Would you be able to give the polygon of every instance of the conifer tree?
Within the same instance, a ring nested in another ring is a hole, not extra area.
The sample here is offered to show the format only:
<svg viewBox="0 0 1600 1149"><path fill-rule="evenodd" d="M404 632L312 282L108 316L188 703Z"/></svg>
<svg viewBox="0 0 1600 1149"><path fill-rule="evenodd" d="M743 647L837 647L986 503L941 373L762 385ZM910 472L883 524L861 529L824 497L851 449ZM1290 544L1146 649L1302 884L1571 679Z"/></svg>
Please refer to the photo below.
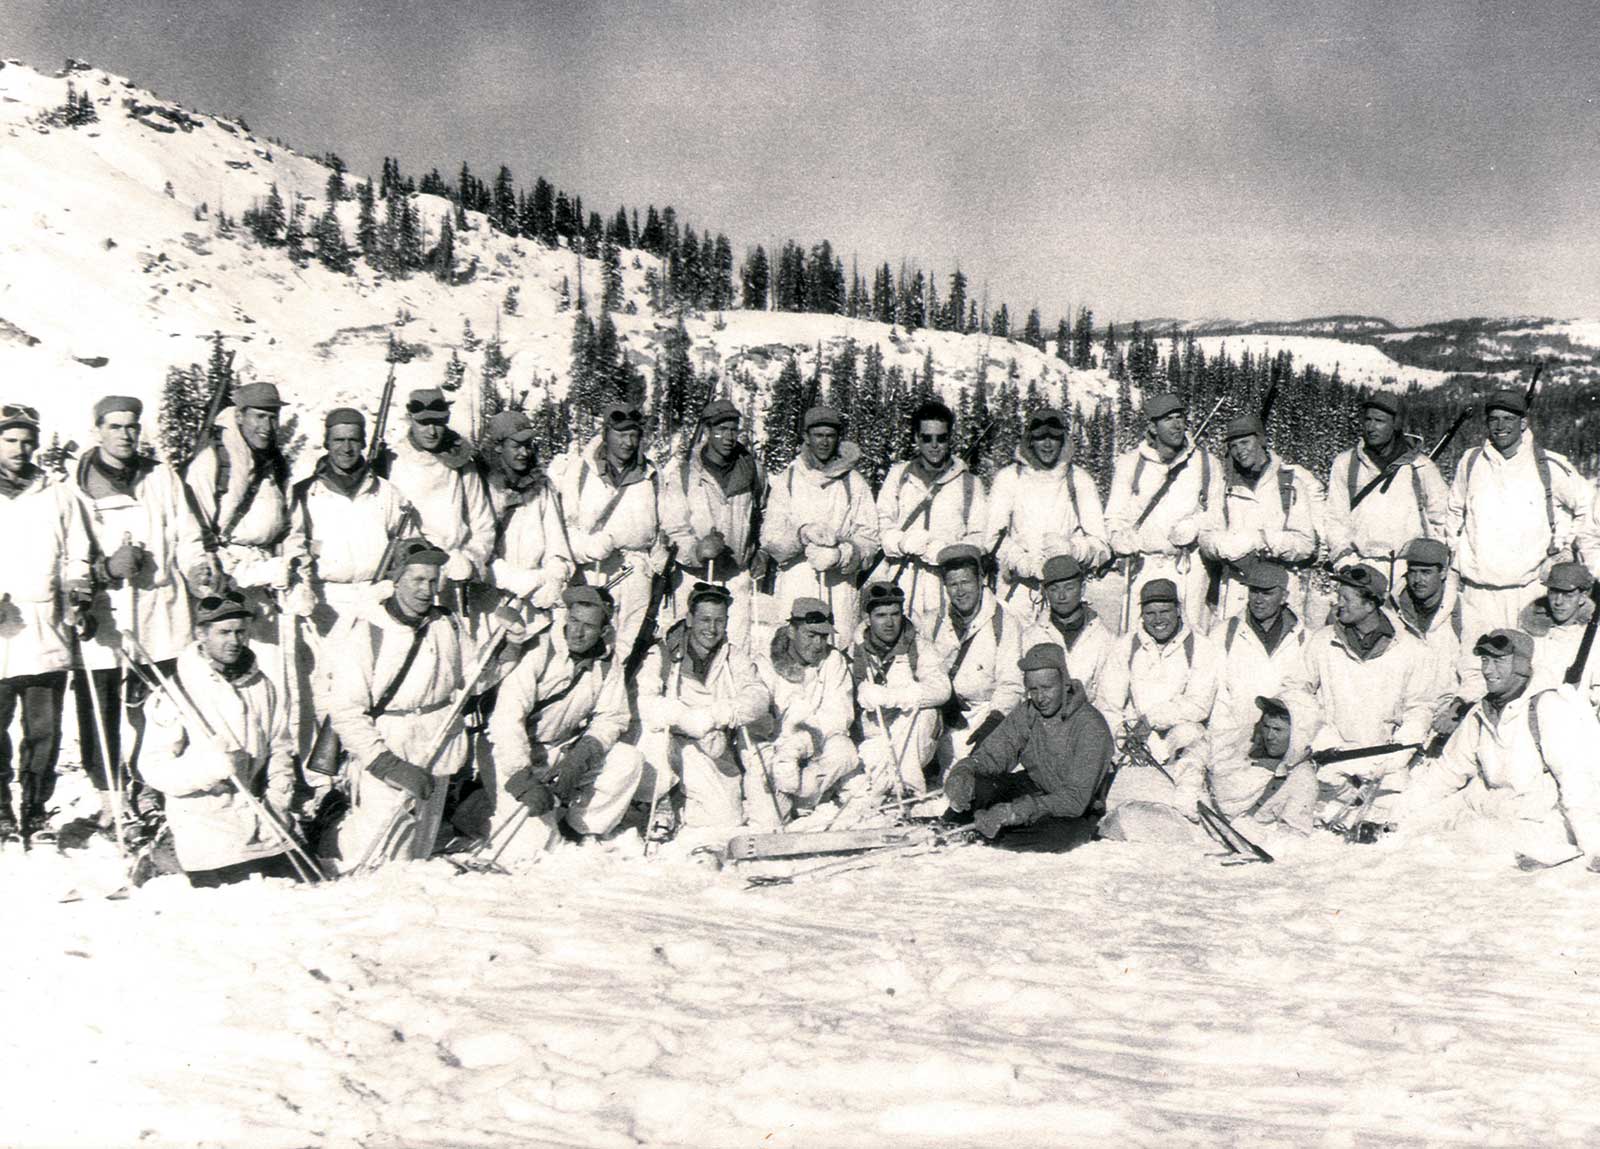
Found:
<svg viewBox="0 0 1600 1149"><path fill-rule="evenodd" d="M255 237L264 244L276 245L287 224L284 204L275 182L270 187L267 201L259 216L259 229Z"/></svg>
<svg viewBox="0 0 1600 1149"><path fill-rule="evenodd" d="M733 280L734 261L731 244L726 235L719 232L712 247L712 255L709 265L712 283L711 288L711 306L719 310L733 307L735 303Z"/></svg>
<svg viewBox="0 0 1600 1149"><path fill-rule="evenodd" d="M305 237L304 224L304 204L297 199L286 224L284 242L289 258L297 264L303 264L307 258L304 246Z"/></svg>
<svg viewBox="0 0 1600 1149"><path fill-rule="evenodd" d="M454 251L454 228L448 215L442 220L440 239L429 255L429 266L432 273L439 281L448 284L454 281L455 256Z"/></svg>
<svg viewBox="0 0 1600 1149"><path fill-rule="evenodd" d="M1090 369L1094 366L1093 353L1093 312L1085 306L1080 306L1074 323L1072 365L1080 369Z"/></svg>
<svg viewBox="0 0 1600 1149"><path fill-rule="evenodd" d="M356 240L363 257L374 264L378 253L378 227L375 212L374 192L370 180L365 180L357 188L358 216Z"/></svg>
<svg viewBox="0 0 1600 1149"><path fill-rule="evenodd" d="M1069 362L1071 351L1071 339L1069 325L1066 319L1062 318L1058 322L1055 343L1054 357L1064 362Z"/></svg>
<svg viewBox="0 0 1600 1149"><path fill-rule="evenodd" d="M559 236L556 225L555 200L554 188L542 176L536 180L531 199L531 212L537 238L549 248L557 247Z"/></svg>
<svg viewBox="0 0 1600 1149"><path fill-rule="evenodd" d="M858 349L854 339L847 339L844 347L832 357L829 363L829 384L827 390L827 403L841 412L849 413L856 405Z"/></svg>
<svg viewBox="0 0 1600 1149"><path fill-rule="evenodd" d="M1010 326L1009 313L1006 304L1002 303L1000 307L994 312L989 325L989 332L998 338L1010 338Z"/></svg>
<svg viewBox="0 0 1600 1149"><path fill-rule="evenodd" d="M593 365L594 327L586 312L580 308L575 315L571 348L571 362L567 395L575 411L592 420L603 401L598 400Z"/></svg>
<svg viewBox="0 0 1600 1149"><path fill-rule="evenodd" d="M317 258L327 269L345 275L352 270L352 259L332 202L330 202L317 222L314 232Z"/></svg>
<svg viewBox="0 0 1600 1149"><path fill-rule="evenodd" d="M615 239L609 234L603 242L600 255L602 283L601 308L607 312L622 310L624 302L624 289L620 253Z"/></svg>
<svg viewBox="0 0 1600 1149"><path fill-rule="evenodd" d="M763 422L763 458L769 473L775 473L788 465L798 453L801 441L801 421L803 416L804 386L797 361L791 353L774 384Z"/></svg>
<svg viewBox="0 0 1600 1149"><path fill-rule="evenodd" d="M633 246L627 211L620 205L607 230L607 235L617 247L625 249Z"/></svg>
<svg viewBox="0 0 1600 1149"><path fill-rule="evenodd" d="M604 224L598 212L590 212L584 235L584 254L586 258L598 259L604 237Z"/></svg>
<svg viewBox="0 0 1600 1149"><path fill-rule="evenodd" d="M886 261L875 273L872 288L872 315L879 323L894 324L897 310L892 270Z"/></svg>
<svg viewBox="0 0 1600 1149"><path fill-rule="evenodd" d="M967 278L958 266L950 277L950 285L946 303L944 325L947 330L964 331L967 312Z"/></svg>
<svg viewBox="0 0 1600 1149"><path fill-rule="evenodd" d="M161 394L157 422L161 456L175 466L188 459L195 449L209 403L209 394L204 373L195 363L188 368L169 367Z"/></svg>
<svg viewBox="0 0 1600 1149"><path fill-rule="evenodd" d="M653 370L651 388L654 419L658 442L664 445L697 413L694 403L697 391L695 374L689 355L690 340L681 316L674 327L667 332Z"/></svg>
<svg viewBox="0 0 1600 1149"><path fill-rule="evenodd" d="M458 391L464 383L466 364L460 357L456 350L452 348L450 358L445 365L441 388L448 392Z"/></svg>
<svg viewBox="0 0 1600 1149"><path fill-rule="evenodd" d="M747 257L741 272L742 294L742 305L747 310L766 310L768 301L768 288L770 269L765 251L761 245L757 245L753 252Z"/></svg>
<svg viewBox="0 0 1600 1149"><path fill-rule="evenodd" d="M501 164L494 183L492 212L490 218L492 226L503 233L515 236L517 231L515 188L511 171L507 166Z"/></svg>
<svg viewBox="0 0 1600 1149"><path fill-rule="evenodd" d="M419 215L408 196L402 196L396 238L396 258L398 266L402 269L402 274L423 265L424 239Z"/></svg>
<svg viewBox="0 0 1600 1149"><path fill-rule="evenodd" d="M1023 333L1023 342L1041 351L1045 351L1046 345L1042 330L1042 322L1039 309L1035 306L1030 311L1025 321Z"/></svg>

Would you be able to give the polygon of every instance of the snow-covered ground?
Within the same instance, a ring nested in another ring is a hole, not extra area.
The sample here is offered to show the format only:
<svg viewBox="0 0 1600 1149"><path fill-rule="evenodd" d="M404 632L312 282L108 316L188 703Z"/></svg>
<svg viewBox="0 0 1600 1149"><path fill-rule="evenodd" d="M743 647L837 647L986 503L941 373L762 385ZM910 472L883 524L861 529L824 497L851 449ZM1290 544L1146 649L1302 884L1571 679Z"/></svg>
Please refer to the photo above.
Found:
<svg viewBox="0 0 1600 1149"><path fill-rule="evenodd" d="M754 1145L1593 1144L1599 1136L1600 878L1573 865L1529 877L1512 870L1505 850L1474 842L1345 846L1329 839L1282 847L1277 864L1229 867L1170 849L1097 843L1065 855L1020 855L972 845L921 857L902 856L796 885L748 890L741 872L571 847L511 876L456 875L442 862L393 866L371 878L310 890L275 882L201 893L166 877L117 902L94 896L116 877L108 860L43 855L0 863L7 932L0 1063L6 1066L6 1144L107 1146ZM57 904L70 885L87 899Z"/></svg>
<svg viewBox="0 0 1600 1149"><path fill-rule="evenodd" d="M1224 346L1236 362L1246 349L1254 356L1272 356L1284 351L1292 353L1296 369L1311 363L1330 375L1337 366L1343 381L1357 386L1377 387L1385 378L1394 380L1394 387L1402 390L1414 381L1425 387L1436 385L1448 378L1448 373L1406 366L1394 360L1377 347L1368 344L1347 342L1333 338L1256 334L1232 334L1225 336L1206 336L1198 340L1208 357L1215 357Z"/></svg>

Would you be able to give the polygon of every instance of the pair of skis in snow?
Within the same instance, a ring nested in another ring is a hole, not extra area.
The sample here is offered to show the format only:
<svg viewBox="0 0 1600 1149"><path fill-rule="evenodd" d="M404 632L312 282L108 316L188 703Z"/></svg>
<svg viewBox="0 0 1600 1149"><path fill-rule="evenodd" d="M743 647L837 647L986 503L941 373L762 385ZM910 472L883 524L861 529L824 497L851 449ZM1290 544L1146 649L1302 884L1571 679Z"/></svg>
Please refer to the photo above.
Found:
<svg viewBox="0 0 1600 1149"><path fill-rule="evenodd" d="M1203 827L1228 850L1223 864L1228 865L1255 862L1273 863L1274 859L1272 855L1238 831L1231 821L1214 807L1197 800L1196 809Z"/></svg>

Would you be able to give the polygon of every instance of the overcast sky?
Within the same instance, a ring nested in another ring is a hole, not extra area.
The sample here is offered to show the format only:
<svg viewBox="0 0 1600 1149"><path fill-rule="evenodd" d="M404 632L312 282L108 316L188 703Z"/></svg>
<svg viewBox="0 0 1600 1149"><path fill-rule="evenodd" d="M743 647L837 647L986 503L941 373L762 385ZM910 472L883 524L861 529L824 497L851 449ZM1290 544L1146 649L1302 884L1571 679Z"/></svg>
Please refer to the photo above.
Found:
<svg viewBox="0 0 1600 1149"><path fill-rule="evenodd" d="M598 210L672 202L685 222L726 232L736 246L825 238L863 265L907 255L939 275L942 295L954 263L1018 312L1037 303L1048 318L1084 302L1103 320L1147 316L1286 318L1341 312L1380 314L1402 322L1467 315L1600 315L1600 22L1591 3L1131 3L846 2L569 4L480 0L135 0L0 0L0 53L51 69L74 54L195 108L243 115L253 128L309 153L332 149L373 175L387 153L416 175L435 165L452 177L463 158L488 179L503 161L523 184L542 174Z"/></svg>

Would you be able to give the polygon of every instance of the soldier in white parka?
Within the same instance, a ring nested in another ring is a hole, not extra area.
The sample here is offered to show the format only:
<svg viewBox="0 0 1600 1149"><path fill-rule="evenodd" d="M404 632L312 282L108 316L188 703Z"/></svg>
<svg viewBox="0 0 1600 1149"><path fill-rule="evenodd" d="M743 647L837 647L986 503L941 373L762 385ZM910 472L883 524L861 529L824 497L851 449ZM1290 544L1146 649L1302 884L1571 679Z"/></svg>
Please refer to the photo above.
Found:
<svg viewBox="0 0 1600 1149"><path fill-rule="evenodd" d="M1022 618L1009 612L985 586L982 573L984 554L975 546L960 544L944 548L938 556L947 609L932 625L928 638L944 659L944 668L951 681L951 695L942 708L941 734L937 758L942 775L954 762L968 757L1014 707L1023 702L1025 696L1020 666L1025 626Z"/></svg>
<svg viewBox="0 0 1600 1149"><path fill-rule="evenodd" d="M1069 555L1088 571L1098 568L1111 557L1100 496L1090 472L1073 462L1070 449L1066 449L1067 419L1055 408L1042 408L1029 415L1015 461L996 472L989 493L986 547L995 552L998 577L996 592L1008 610L1027 622L1041 620L1047 611L1044 601L1044 565L1055 555Z"/></svg>
<svg viewBox="0 0 1600 1149"><path fill-rule="evenodd" d="M805 442L798 456L772 479L761 534L762 547L777 565L773 595L782 603L804 595L826 601L842 634L853 635L860 613L857 579L863 565L878 555L880 543L877 512L867 480L854 468L861 456L857 444L841 440L842 417L832 408L817 405L804 414Z"/></svg>
<svg viewBox="0 0 1600 1149"><path fill-rule="evenodd" d="M1092 703L1098 698L1100 674L1105 660L1116 643L1116 635L1095 610L1084 602L1085 569L1071 554L1058 554L1046 559L1042 576L1045 610L1024 637L1023 644L1025 650L1041 643L1049 643L1062 648L1070 677L1079 683Z"/></svg>

